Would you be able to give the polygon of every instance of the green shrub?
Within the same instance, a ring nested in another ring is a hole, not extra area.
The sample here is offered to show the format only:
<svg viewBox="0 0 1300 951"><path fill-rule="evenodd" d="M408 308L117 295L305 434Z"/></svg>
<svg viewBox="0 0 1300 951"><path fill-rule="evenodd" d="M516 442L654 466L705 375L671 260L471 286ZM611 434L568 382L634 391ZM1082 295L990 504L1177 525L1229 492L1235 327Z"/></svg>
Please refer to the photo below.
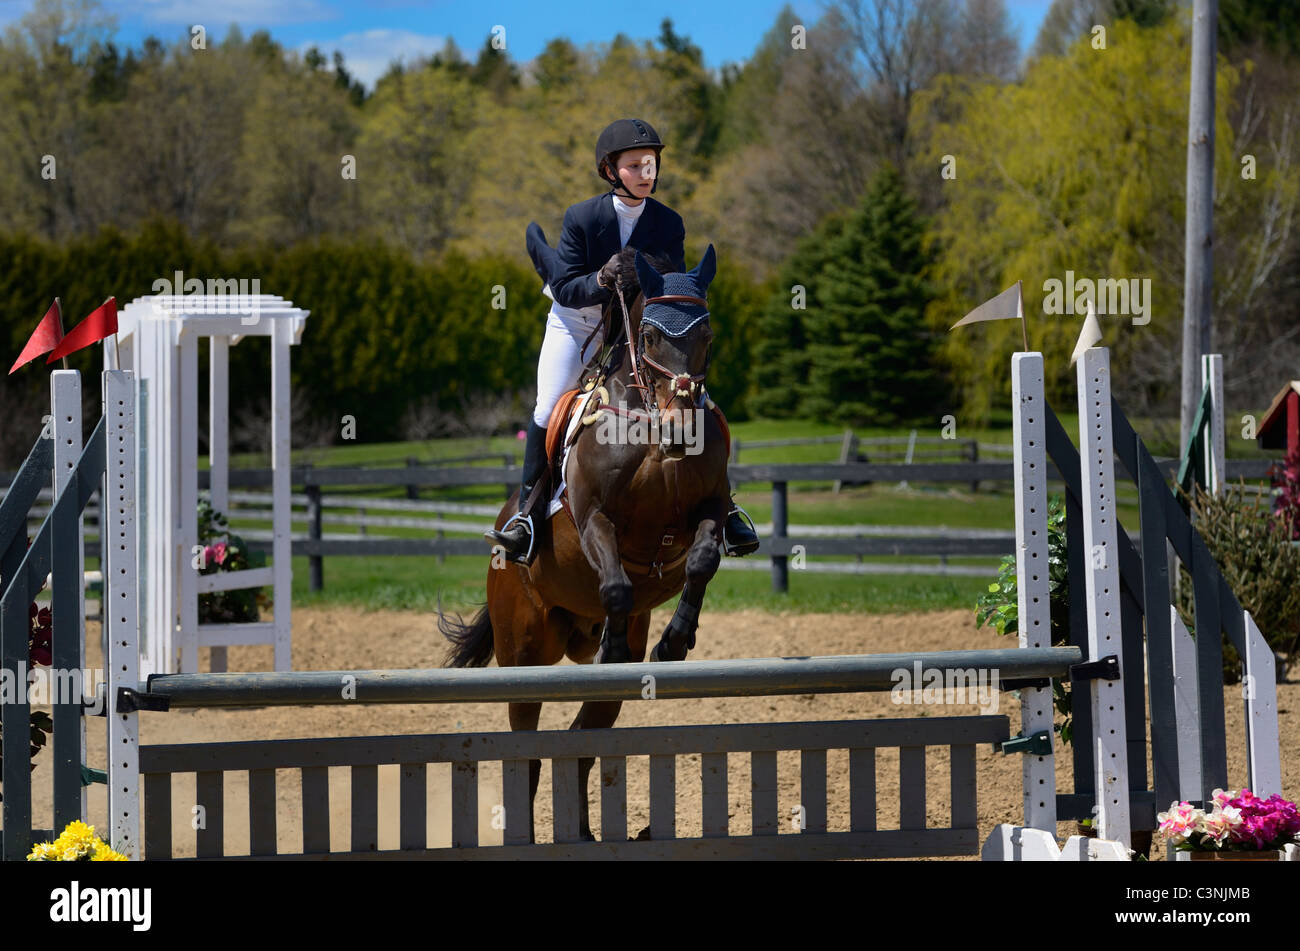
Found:
<svg viewBox="0 0 1300 951"><path fill-rule="evenodd" d="M1050 498L1048 514L1048 562L1051 640L1053 647L1068 643L1069 619L1068 551L1065 530L1066 515L1062 496L1056 495ZM977 601L977 627L988 623L999 635L1018 634L1018 591L1015 554L1003 557L997 579ZM1053 679L1054 706L1066 719L1056 727L1064 743L1072 743L1072 724L1069 680Z"/></svg>
<svg viewBox="0 0 1300 951"><path fill-rule="evenodd" d="M1228 487L1217 497L1198 490L1191 502L1196 528L1242 607L1250 612L1262 635L1279 659L1293 657L1300 643L1300 548L1291 542L1291 529L1286 520L1271 511L1267 493L1258 493L1241 482ZM1180 566L1178 609L1189 630L1194 631L1194 602L1190 575ZM1224 674L1226 684L1240 679L1240 657L1226 638L1224 644Z"/></svg>

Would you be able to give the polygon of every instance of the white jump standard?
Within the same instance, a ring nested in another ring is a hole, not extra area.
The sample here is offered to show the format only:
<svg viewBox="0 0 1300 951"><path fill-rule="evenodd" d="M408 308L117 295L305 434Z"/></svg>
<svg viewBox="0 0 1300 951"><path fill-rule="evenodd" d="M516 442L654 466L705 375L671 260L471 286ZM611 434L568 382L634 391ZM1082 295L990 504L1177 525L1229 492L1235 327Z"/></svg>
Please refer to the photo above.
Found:
<svg viewBox="0 0 1300 951"><path fill-rule="evenodd" d="M226 645L273 644L275 670L291 670L290 401L290 347L299 343L309 313L274 295L185 295L139 297L120 311L117 350L111 339L105 341L105 367L115 367L119 351L122 367L133 371L139 391L141 418L140 474L142 585L141 675L198 670L198 648L212 647L212 670L224 670ZM271 567L201 575L191 566L198 540L198 340L206 337L210 341L209 422L210 491L214 510L229 514L229 347L252 335L271 338L270 373L273 543ZM272 622L199 624L198 594L271 585L275 616Z"/></svg>

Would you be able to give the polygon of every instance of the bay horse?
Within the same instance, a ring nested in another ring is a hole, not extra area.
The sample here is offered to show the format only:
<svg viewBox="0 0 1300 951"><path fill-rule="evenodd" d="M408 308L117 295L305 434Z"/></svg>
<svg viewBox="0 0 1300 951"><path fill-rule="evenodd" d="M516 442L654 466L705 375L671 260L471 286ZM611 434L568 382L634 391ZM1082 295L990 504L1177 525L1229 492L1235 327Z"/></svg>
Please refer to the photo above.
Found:
<svg viewBox="0 0 1300 951"><path fill-rule="evenodd" d="M499 666L553 665L566 656L576 663L640 662L646 658L651 610L681 592L680 602L652 652L655 661L683 660L693 646L705 590L720 564L722 526L729 509L728 452L719 419L700 406L713 336L703 298L717 268L711 244L697 267L687 274L660 273L638 251L623 249L616 291L603 313L606 340L616 343L604 383L609 400L584 417L620 413L622 428L592 424L581 428L567 466L567 506L548 520L537 519L536 555L530 566L495 557L487 575L487 603L469 623L439 615L439 630L452 643L444 667L487 666L494 653ZM583 702L570 729L613 727L622 701ZM536 730L542 703L509 703L511 730ZM586 786L594 758L579 759L581 836L591 840ZM660 440L608 438L611 431L632 433L653 412L663 421ZM541 763L530 761L530 837ZM698 443L688 447L684 411L694 413ZM498 530L517 509L513 495L495 519Z"/></svg>

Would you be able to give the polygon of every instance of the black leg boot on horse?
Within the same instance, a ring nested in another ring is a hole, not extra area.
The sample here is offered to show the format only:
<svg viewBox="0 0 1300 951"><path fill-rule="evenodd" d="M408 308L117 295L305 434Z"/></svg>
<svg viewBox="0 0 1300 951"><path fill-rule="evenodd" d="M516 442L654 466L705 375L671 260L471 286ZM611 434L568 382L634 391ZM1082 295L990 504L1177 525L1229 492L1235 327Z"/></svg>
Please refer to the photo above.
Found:
<svg viewBox="0 0 1300 951"><path fill-rule="evenodd" d="M490 530L484 533L485 537L500 544L505 550L510 560L525 565L530 564L536 552L536 526L531 513L550 482L544 478L548 464L546 449L546 429L530 420L524 456L523 479L518 499L516 514L499 530Z"/></svg>

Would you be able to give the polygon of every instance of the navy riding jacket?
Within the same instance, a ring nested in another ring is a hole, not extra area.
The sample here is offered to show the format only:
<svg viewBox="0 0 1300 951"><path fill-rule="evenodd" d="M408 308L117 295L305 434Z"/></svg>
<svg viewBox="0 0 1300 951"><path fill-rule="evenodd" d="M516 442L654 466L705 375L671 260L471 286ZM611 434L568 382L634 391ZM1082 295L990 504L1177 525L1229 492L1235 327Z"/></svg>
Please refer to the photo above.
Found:
<svg viewBox="0 0 1300 951"><path fill-rule="evenodd" d="M603 304L611 298L612 291L597 284L598 271L621 247L619 226L611 193L606 193L573 205L565 213L562 234L557 249L551 250L540 228L531 223L527 231L528 251L539 274L550 287L555 300L563 306L574 308ZM664 254L677 272L685 272L683 219L676 212L652 198L645 198L646 206L629 237L627 245L643 252Z"/></svg>

